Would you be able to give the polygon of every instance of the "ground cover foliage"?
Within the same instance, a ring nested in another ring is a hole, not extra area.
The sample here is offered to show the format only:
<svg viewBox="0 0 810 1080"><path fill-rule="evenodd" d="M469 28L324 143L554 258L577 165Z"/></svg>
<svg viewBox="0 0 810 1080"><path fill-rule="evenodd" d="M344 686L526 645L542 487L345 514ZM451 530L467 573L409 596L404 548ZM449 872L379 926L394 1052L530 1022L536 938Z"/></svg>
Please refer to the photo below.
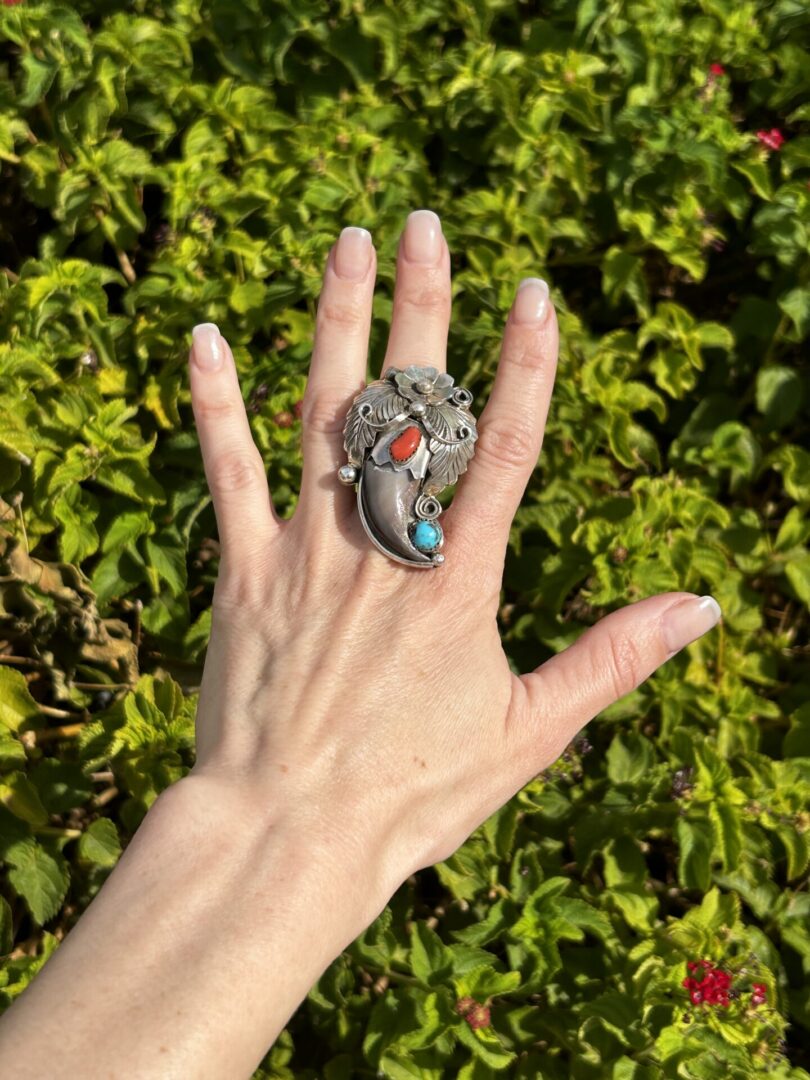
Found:
<svg viewBox="0 0 810 1080"><path fill-rule="evenodd" d="M84 2L5 1L0 11L0 840L0 1003L13 1002L92 898L155 797L193 763L193 719L217 565L216 531L192 422L185 368L190 325L215 320L234 344L251 422L281 514L293 511L300 473L300 417L317 293L326 251L346 223L373 231L381 264L369 371L378 372L390 309L396 239L407 211L426 204L441 213L455 263L450 371L484 403L495 373L501 324L522 275L546 276L561 314L561 369L544 451L513 527L501 614L504 645L517 671L531 669L612 608L662 589L712 593L723 606L724 624L591 724L559 763L537 778L447 861L405 882L382 917L328 969L255 1075L259 1077L522 1078L807 1077L810 1064L810 675L808 671L810 456L807 431L808 241L810 158L806 8L795 0L631 0L626 4L452 0Z"/></svg>

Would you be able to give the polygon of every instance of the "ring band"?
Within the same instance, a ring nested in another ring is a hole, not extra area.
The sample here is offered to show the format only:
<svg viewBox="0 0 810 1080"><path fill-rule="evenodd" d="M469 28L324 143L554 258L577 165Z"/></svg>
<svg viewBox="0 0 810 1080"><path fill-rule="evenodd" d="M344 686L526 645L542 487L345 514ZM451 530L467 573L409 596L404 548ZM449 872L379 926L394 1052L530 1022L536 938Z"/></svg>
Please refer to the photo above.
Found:
<svg viewBox="0 0 810 1080"><path fill-rule="evenodd" d="M454 386L453 377L432 367L413 364L404 369L389 366L382 378L369 383L355 398L348 411L343 432L349 463L338 469L338 478L344 485L356 485L359 515L366 533L377 548L393 560L413 567L430 568L443 564L444 533L438 521L442 508L437 496L447 486L453 484L466 469L472 457L478 435L476 421L470 410L473 397L468 389Z"/></svg>

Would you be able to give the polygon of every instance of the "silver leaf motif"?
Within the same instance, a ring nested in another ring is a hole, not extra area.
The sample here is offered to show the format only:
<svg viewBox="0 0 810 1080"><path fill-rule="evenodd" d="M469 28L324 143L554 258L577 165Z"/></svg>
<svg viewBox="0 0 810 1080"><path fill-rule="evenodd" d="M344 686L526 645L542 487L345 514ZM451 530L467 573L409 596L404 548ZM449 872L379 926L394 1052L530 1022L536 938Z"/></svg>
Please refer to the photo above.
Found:
<svg viewBox="0 0 810 1080"><path fill-rule="evenodd" d="M373 445L378 435L390 422L407 415L409 402L398 393L395 385L390 381L381 379L370 383L354 400L348 412L344 430L344 445L351 463L358 466L362 464L364 452Z"/></svg>

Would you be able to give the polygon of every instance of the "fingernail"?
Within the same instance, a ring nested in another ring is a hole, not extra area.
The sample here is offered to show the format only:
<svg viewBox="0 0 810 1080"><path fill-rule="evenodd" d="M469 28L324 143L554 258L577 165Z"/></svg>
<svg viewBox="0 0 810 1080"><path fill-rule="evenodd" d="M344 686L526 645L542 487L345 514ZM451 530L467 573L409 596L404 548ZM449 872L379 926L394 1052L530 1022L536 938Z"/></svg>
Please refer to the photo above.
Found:
<svg viewBox="0 0 810 1080"><path fill-rule="evenodd" d="M519 323L541 323L545 318L549 309L549 288L547 283L541 278L528 277L522 280L518 287L513 308L513 316L515 321Z"/></svg>
<svg viewBox="0 0 810 1080"><path fill-rule="evenodd" d="M192 331L193 349L193 358L198 367L205 371L215 371L221 366L224 355L221 336L218 327L212 323L204 323L195 325Z"/></svg>
<svg viewBox="0 0 810 1080"><path fill-rule="evenodd" d="M432 210L422 209L413 212L408 216L404 232L404 253L408 261L425 265L436 264L440 259L442 247L442 231L439 217Z"/></svg>
<svg viewBox="0 0 810 1080"><path fill-rule="evenodd" d="M665 643L669 657L715 626L720 619L722 614L719 604L712 596L690 598L677 603L662 615L662 626Z"/></svg>
<svg viewBox="0 0 810 1080"><path fill-rule="evenodd" d="M371 235L366 229L355 227L348 227L343 229L338 239L335 254L335 272L341 278L351 280L361 280L366 274L370 265L372 250Z"/></svg>

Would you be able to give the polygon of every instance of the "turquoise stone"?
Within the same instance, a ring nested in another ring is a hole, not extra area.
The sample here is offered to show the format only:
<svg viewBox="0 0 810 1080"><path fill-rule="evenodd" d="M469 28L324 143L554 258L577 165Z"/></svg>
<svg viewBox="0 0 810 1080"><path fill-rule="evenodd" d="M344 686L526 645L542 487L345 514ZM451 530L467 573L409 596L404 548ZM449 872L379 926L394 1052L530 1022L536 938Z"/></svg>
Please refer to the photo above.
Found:
<svg viewBox="0 0 810 1080"><path fill-rule="evenodd" d="M437 525L430 521L424 520L419 520L416 524L413 530L413 543L416 548L423 552L429 552L435 550L438 546L441 539L441 530Z"/></svg>

